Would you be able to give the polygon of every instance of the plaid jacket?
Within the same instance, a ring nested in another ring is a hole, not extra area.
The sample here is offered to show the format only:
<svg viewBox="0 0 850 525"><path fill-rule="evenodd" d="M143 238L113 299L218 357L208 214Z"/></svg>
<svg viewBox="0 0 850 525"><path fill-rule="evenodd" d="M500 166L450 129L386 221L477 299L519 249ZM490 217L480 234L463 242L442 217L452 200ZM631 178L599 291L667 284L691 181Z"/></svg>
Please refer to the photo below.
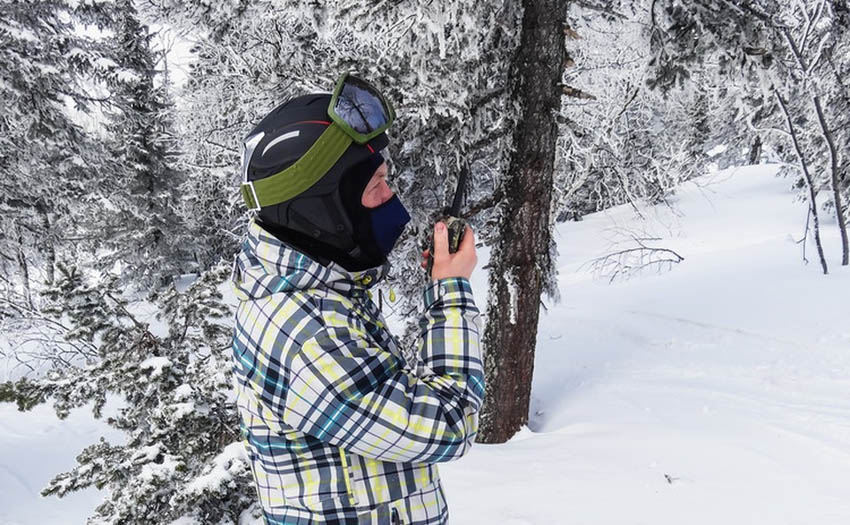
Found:
<svg viewBox="0 0 850 525"><path fill-rule="evenodd" d="M243 436L266 521L275 525L304 525L318 523L391 525L397 523L422 525L447 523L448 513L440 485L436 463L457 459L470 449L477 430L477 413L483 400L485 384L479 345L479 314L466 278L442 279L424 289L425 306L418 343L419 363L408 364L370 296L369 289L383 278L385 267L351 273L332 263L328 268L287 246L253 222L234 265L233 284L239 299L233 343L235 379Z"/></svg>

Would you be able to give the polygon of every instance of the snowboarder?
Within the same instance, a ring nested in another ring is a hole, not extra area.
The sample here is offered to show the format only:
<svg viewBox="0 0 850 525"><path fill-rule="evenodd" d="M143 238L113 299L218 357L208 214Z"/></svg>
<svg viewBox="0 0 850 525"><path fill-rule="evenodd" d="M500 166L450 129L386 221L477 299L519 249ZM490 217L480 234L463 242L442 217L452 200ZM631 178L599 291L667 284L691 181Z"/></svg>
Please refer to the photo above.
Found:
<svg viewBox="0 0 850 525"><path fill-rule="evenodd" d="M387 257L411 217L386 183L387 167L379 151L389 144L385 132L395 118L392 107L375 88L358 78L344 73L332 93L299 96L277 107L248 134L244 143L242 196L256 214L234 265L233 284L239 298L233 344L237 397L243 437L266 522L279 525L336 524L419 525L448 523L448 512L436 464L461 457L472 446L485 387L479 344L480 320L468 279L477 261L472 231L467 229L457 253L448 253L446 224L438 223L434 230L434 253L423 252L423 267L433 255L430 283L425 287L417 363L408 363L369 293L388 271Z"/></svg>

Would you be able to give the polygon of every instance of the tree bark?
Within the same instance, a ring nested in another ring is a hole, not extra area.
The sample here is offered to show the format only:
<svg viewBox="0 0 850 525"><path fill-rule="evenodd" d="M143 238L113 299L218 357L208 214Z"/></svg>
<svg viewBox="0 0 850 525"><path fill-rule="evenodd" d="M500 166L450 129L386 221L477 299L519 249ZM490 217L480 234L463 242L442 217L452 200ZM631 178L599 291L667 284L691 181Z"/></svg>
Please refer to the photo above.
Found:
<svg viewBox="0 0 850 525"><path fill-rule="evenodd" d="M762 150L762 141L760 136L756 135L751 146L749 160L749 165L756 165L760 163L760 161Z"/></svg>
<svg viewBox="0 0 850 525"><path fill-rule="evenodd" d="M46 206L39 201L36 205L36 210L40 218L41 225L43 230L43 234L41 239L42 245L42 250L45 256L46 284L53 285L55 280L56 250L55 245L56 239L52 232L50 219Z"/></svg>
<svg viewBox="0 0 850 525"><path fill-rule="evenodd" d="M478 440L485 443L504 443L527 423L541 295L551 266L550 255L551 229L550 211L553 188L553 176L558 130L556 115L560 110L562 91L560 85L566 53L564 32L568 2L563 0L523 0L522 40L511 65L511 98L518 103L519 115L514 134L514 148L506 177L504 197L501 204L498 241L492 253L489 277L490 295L487 326L485 330L485 365L488 387L480 422Z"/></svg>
<svg viewBox="0 0 850 525"><path fill-rule="evenodd" d="M17 252L17 260L21 273L23 296L27 305L31 310L33 307L32 296L30 284L29 266L24 251L24 242L20 227L18 227L17 236L18 241Z"/></svg>
<svg viewBox="0 0 850 525"><path fill-rule="evenodd" d="M819 96L814 96L813 99L816 109L821 129L830 151L830 160L831 182L836 213L842 244L842 265L847 266L850 261L850 246L848 246L848 236L840 185L838 154L833 135L827 124L821 102Z"/></svg>

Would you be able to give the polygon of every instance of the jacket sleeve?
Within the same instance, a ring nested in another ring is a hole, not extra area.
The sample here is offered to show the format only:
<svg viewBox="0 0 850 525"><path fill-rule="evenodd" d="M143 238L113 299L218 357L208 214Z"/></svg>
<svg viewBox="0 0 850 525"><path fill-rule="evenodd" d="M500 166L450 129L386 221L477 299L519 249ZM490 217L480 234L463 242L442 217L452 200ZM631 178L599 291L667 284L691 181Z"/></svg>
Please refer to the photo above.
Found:
<svg viewBox="0 0 850 525"><path fill-rule="evenodd" d="M350 325L341 329L327 325L303 344L292 360L284 406L279 408L284 423L318 439L362 456L393 462L433 463L452 460L463 455L472 444L478 425L477 414L483 400L485 385L479 341L480 321L468 280L461 278L449 278L433 283L425 289L425 311L420 321L421 332L417 343L423 361L415 370L403 368L403 363L389 352L373 344L368 336Z"/></svg>

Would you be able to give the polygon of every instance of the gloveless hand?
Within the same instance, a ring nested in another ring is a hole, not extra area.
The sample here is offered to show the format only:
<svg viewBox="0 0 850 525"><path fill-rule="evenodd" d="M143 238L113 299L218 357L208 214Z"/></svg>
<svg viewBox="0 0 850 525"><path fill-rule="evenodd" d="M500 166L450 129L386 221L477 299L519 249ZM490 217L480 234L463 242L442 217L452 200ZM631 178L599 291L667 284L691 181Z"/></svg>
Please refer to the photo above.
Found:
<svg viewBox="0 0 850 525"><path fill-rule="evenodd" d="M477 257L473 230L467 226L457 252L449 254L448 229L444 222L439 222L435 225L434 234L434 259L431 275L432 281L452 277L461 277L469 279L477 263ZM428 259L431 255L427 248L422 254L423 258L422 267L427 268Z"/></svg>

